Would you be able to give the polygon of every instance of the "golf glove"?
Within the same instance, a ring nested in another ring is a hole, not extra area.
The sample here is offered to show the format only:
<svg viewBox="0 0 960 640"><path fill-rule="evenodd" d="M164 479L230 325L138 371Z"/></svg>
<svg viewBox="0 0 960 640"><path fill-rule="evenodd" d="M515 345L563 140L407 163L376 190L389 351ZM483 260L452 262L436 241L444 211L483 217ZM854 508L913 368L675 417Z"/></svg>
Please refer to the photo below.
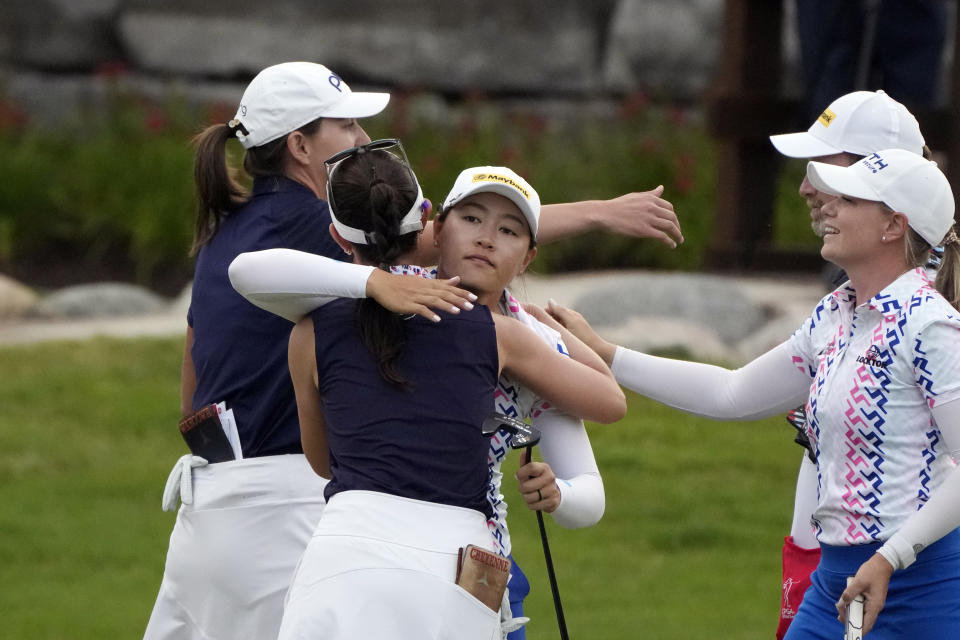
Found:
<svg viewBox="0 0 960 640"><path fill-rule="evenodd" d="M167 511L174 511L177 507L178 500L187 506L193 504L192 481L192 468L207 466L208 462L205 458L187 454L178 459L168 477L162 497L162 510Z"/></svg>

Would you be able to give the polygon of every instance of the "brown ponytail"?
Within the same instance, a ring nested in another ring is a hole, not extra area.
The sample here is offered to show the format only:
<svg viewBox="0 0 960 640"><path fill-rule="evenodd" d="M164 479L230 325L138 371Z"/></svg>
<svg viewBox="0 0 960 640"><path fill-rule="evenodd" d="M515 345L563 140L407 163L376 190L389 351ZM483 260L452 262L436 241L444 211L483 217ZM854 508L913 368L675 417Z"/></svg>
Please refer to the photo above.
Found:
<svg viewBox="0 0 960 640"><path fill-rule="evenodd" d="M195 255L201 247L208 243L217 232L224 218L247 201L249 195L242 185L237 182L226 158L226 142L235 136L236 129L227 124L209 126L194 138L193 143L196 148L194 175L197 192L197 213L191 255ZM243 162L244 169L249 176L257 178L284 174L284 163L287 156L287 135L247 150ZM308 137L314 135L320 127L324 118L318 118L296 129Z"/></svg>
<svg viewBox="0 0 960 640"><path fill-rule="evenodd" d="M216 233L224 217L244 203L247 197L246 191L234 178L226 160L226 143L235 133L225 123L208 127L192 140L196 150L194 176L197 194L197 205L193 244L190 253L194 256L201 247L208 243Z"/></svg>

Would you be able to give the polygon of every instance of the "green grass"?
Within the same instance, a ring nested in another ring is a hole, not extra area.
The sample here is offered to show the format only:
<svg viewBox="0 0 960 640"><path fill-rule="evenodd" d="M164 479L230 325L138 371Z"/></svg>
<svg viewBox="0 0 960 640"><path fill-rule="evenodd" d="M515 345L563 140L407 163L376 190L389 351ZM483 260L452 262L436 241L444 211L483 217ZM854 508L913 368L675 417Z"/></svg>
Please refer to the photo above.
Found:
<svg viewBox="0 0 960 640"><path fill-rule="evenodd" d="M181 340L101 340L0 348L0 605L4 639L140 638L159 586L173 515L159 511L160 495L170 465L185 449L176 431ZM618 425L589 427L606 488L607 504L604 520L591 529L568 531L546 522L570 633L573 638L772 638L779 606L779 549L790 520L794 480L800 454L782 417L751 424L712 422L690 417L631 394L628 418ZM533 618L527 636L532 640L558 637L534 514L516 506L511 516L515 553L534 586L526 607ZM506 495L511 504L520 505L512 480L515 456L507 473Z"/></svg>

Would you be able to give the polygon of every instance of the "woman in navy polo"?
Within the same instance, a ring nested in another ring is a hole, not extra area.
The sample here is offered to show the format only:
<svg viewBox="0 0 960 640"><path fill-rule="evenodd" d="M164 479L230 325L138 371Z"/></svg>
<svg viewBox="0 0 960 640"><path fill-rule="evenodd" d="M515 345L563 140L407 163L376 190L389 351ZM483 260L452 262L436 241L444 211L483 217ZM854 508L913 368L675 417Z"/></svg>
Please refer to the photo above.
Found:
<svg viewBox="0 0 960 640"><path fill-rule="evenodd" d="M273 247L294 248L339 258L344 255L325 230L330 219L323 196L325 181L323 161L333 153L370 140L356 120L383 110L389 94L353 92L336 74L319 64L295 62L272 66L259 73L245 90L235 118L227 124L212 126L198 136L195 170L199 201L194 247L197 257L182 373L182 413L186 415L211 404L220 404L222 423L235 422L240 460L207 465L205 459L184 455L171 474L163 505L171 511L183 497L168 549L164 577L144 638L255 640L277 636L284 598L293 570L323 509L325 480L314 474L303 456L294 398L287 367L288 321L254 307L232 290L226 268L240 252ZM231 179L225 156L226 142L236 136L245 149L244 168L254 182L249 193Z"/></svg>

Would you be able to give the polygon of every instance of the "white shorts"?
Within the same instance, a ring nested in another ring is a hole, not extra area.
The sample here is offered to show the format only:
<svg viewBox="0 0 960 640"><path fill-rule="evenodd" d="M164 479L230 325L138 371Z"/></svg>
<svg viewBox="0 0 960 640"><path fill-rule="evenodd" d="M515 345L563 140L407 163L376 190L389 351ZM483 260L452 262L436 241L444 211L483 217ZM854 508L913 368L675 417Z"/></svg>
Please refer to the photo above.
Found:
<svg viewBox="0 0 960 640"><path fill-rule="evenodd" d="M261 457L214 464L193 470L193 505L181 505L171 537L162 584L144 638L150 640L259 640L275 638L280 626L284 599L298 561L310 539L324 508L323 491L327 481L315 474L302 454Z"/></svg>
<svg viewBox="0 0 960 640"><path fill-rule="evenodd" d="M477 511L366 491L346 491L333 496L299 565L290 590L279 636L280 640L320 639L327 640L374 638L381 640L475 640L500 639L499 615L454 583L458 548L471 544L493 549L485 517Z"/></svg>

